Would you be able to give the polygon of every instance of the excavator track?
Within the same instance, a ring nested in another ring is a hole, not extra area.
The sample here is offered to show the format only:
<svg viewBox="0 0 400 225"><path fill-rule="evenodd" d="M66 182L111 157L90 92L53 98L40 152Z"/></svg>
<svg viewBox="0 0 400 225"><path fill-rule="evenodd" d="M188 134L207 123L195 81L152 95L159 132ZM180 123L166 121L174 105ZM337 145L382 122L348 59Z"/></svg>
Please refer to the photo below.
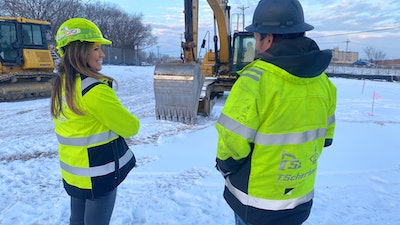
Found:
<svg viewBox="0 0 400 225"><path fill-rule="evenodd" d="M0 102L4 102L31 99L49 97L51 94L51 90L52 86L51 83L51 79L56 75L53 73L31 73L27 74L23 73L13 73L15 74L0 75Z"/></svg>

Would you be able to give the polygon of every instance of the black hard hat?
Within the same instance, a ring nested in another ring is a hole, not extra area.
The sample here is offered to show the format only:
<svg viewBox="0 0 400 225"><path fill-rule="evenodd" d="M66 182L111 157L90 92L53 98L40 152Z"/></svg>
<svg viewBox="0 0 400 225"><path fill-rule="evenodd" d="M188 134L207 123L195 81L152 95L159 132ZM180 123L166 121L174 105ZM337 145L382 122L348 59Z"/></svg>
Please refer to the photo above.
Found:
<svg viewBox="0 0 400 225"><path fill-rule="evenodd" d="M304 22L304 15L302 7L298 0L261 0L258 4L254 12L252 24L246 27L246 31L252 32L274 34L283 34L300 33L314 29L314 27Z"/></svg>

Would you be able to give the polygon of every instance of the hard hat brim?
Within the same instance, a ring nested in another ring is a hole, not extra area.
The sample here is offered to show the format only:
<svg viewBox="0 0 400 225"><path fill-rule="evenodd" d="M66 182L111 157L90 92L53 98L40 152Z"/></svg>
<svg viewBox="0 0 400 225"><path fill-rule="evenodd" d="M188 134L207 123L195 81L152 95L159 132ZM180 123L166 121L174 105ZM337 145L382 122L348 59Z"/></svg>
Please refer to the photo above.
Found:
<svg viewBox="0 0 400 225"><path fill-rule="evenodd" d="M296 33L300 33L312 30L315 28L313 26L307 23L303 23L301 24L290 27L272 27L274 26L268 27L257 27L252 24L246 27L245 29L249 32L253 32L269 34L285 34Z"/></svg>
<svg viewBox="0 0 400 225"><path fill-rule="evenodd" d="M97 39L93 40L93 42L97 42L104 45L108 45L112 44L112 41L109 40L104 38L100 38L102 39Z"/></svg>

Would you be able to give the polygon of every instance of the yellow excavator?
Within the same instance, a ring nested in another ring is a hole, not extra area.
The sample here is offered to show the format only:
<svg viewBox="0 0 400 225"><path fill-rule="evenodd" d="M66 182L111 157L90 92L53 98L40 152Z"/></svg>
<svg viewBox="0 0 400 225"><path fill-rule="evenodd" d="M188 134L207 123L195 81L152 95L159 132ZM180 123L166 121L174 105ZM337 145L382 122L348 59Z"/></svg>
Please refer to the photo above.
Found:
<svg viewBox="0 0 400 225"><path fill-rule="evenodd" d="M51 30L50 23L45 21L35 20L18 17L0 17L0 102L11 101L33 98L46 97L50 96L51 88L50 80L55 76L55 60L57 56L48 43L51 39Z"/></svg>
<svg viewBox="0 0 400 225"><path fill-rule="evenodd" d="M237 32L232 35L230 28L230 7L227 0L206 0L214 13L215 34L218 30L218 35L214 34L214 51L208 50L201 61L197 56L198 26L198 16L199 0L184 0L185 30L185 40L182 44L183 53L181 62L168 63L161 63L156 65L153 79L154 83L155 103L155 113L157 119L174 121L186 123L196 123L197 115L209 116L217 96L225 91L229 91L237 78L237 72L254 59L255 53L254 47L255 41L252 33L244 32Z"/></svg>

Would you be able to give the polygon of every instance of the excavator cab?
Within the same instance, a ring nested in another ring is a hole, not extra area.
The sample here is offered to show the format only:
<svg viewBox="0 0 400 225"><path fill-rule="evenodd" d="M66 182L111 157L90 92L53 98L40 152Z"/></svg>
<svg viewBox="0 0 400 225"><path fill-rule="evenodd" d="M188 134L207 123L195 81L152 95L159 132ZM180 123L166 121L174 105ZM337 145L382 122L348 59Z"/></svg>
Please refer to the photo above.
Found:
<svg viewBox="0 0 400 225"><path fill-rule="evenodd" d="M232 52L233 57L231 71L231 73L235 73L254 60L256 56L255 45L255 39L253 35L253 33L245 32L239 32L234 34L233 43L233 54Z"/></svg>

